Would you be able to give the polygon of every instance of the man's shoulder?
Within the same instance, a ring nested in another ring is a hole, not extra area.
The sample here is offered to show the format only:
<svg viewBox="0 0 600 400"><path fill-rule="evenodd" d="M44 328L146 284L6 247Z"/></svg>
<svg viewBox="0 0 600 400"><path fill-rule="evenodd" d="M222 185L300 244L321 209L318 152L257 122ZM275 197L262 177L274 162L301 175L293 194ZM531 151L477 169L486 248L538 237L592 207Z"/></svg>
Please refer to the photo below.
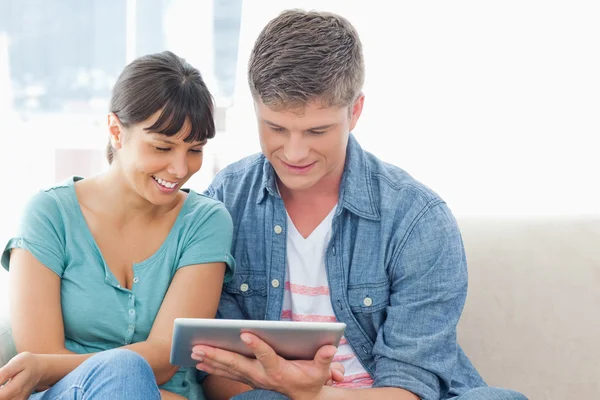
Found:
<svg viewBox="0 0 600 400"><path fill-rule="evenodd" d="M379 196L381 203L400 205L408 201L424 205L430 203L443 202L439 194L425 184L415 178L402 168L382 160L369 152L365 152L368 172L374 188ZM386 202L385 199L391 197L404 200L404 202Z"/></svg>

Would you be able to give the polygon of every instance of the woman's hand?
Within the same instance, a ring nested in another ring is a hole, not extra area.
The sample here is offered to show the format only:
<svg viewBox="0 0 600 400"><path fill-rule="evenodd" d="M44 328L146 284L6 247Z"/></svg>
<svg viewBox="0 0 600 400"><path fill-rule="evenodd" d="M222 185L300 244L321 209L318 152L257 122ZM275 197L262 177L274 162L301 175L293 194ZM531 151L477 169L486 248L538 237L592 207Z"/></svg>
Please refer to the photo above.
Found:
<svg viewBox="0 0 600 400"><path fill-rule="evenodd" d="M38 385L42 379L44 371L43 361L35 354L23 352L11 359L4 367L0 368L0 385L4 385L0 389L0 400L27 400Z"/></svg>
<svg viewBox="0 0 600 400"><path fill-rule="evenodd" d="M177 394L161 389L160 388L161 399L164 400L186 400L186 398Z"/></svg>

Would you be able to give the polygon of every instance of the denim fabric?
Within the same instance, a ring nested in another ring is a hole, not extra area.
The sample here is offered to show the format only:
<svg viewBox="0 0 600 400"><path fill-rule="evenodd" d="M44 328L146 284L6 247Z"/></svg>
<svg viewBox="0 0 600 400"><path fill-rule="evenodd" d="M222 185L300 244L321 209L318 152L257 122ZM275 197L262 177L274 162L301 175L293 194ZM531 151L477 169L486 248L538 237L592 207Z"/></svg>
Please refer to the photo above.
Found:
<svg viewBox="0 0 600 400"><path fill-rule="evenodd" d="M267 390L259 389L251 390L240 394L230 399L233 400L287 400L290 399L286 396L277 392Z"/></svg>
<svg viewBox="0 0 600 400"><path fill-rule="evenodd" d="M510 390L500 388L488 387L481 387L470 390L462 395L452 398L452 400L529 400L523 394Z"/></svg>
<svg viewBox="0 0 600 400"><path fill-rule="evenodd" d="M337 319L347 324L345 336L365 369L374 378L374 387L400 387L415 393L424 400L434 400L453 397L485 384L457 343L456 327L462 311L467 291L467 268L461 235L454 217L444 201L435 193L399 168L383 162L361 148L354 136L350 135L337 208L332 224L332 234L325 258L332 305ZM263 155L254 155L231 165L220 172L205 193L223 202L230 213L234 223L233 253L237 266L236 275L224 287L218 314L219 318L279 320L281 315L284 292L284 285L286 262L286 210L277 189L275 171Z"/></svg>
<svg viewBox="0 0 600 400"><path fill-rule="evenodd" d="M36 393L29 397L30 400L72 400L85 399L108 400L122 399L135 400L149 400L161 398L152 369L148 363L139 355L133 351L122 349L116 349L98 353L87 360L51 388L43 392Z"/></svg>
<svg viewBox="0 0 600 400"><path fill-rule="evenodd" d="M450 400L528 400L525 396L519 393L510 390L488 387L481 387L470 390L459 397L454 397ZM289 398L279 393L265 390L252 390L236 396L231 399L234 400L285 400Z"/></svg>

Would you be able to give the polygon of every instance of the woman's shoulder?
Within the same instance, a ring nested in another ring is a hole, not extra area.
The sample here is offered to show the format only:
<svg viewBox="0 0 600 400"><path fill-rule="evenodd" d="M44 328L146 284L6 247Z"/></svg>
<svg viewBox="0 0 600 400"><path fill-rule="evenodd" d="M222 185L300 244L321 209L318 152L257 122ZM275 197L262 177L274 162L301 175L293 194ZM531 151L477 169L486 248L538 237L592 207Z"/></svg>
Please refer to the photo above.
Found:
<svg viewBox="0 0 600 400"><path fill-rule="evenodd" d="M206 195L198 193L190 189L187 194L187 195L182 212L182 217L188 220L188 222L195 225L205 223L208 221L225 223L229 224L232 218L222 202Z"/></svg>
<svg viewBox="0 0 600 400"><path fill-rule="evenodd" d="M29 198L26 207L29 212L33 211L45 213L62 212L71 208L69 204L73 201L76 201L76 197L73 186L76 178L74 177L46 188L40 189Z"/></svg>

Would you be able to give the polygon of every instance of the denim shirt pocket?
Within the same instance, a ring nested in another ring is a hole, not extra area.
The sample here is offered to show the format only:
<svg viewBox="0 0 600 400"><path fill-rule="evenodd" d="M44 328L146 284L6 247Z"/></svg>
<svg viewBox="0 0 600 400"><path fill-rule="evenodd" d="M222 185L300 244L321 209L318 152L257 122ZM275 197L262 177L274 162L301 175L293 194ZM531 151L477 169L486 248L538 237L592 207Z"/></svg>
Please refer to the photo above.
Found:
<svg viewBox="0 0 600 400"><path fill-rule="evenodd" d="M389 280L379 283L373 283L354 285L348 287L348 300L352 313L374 343L379 329L386 319L390 293Z"/></svg>
<svg viewBox="0 0 600 400"><path fill-rule="evenodd" d="M264 319L266 310L267 290L267 275L250 272L252 271L238 271L233 278L223 286L223 290L235 299L242 309L248 313L247 317L251 319Z"/></svg>

